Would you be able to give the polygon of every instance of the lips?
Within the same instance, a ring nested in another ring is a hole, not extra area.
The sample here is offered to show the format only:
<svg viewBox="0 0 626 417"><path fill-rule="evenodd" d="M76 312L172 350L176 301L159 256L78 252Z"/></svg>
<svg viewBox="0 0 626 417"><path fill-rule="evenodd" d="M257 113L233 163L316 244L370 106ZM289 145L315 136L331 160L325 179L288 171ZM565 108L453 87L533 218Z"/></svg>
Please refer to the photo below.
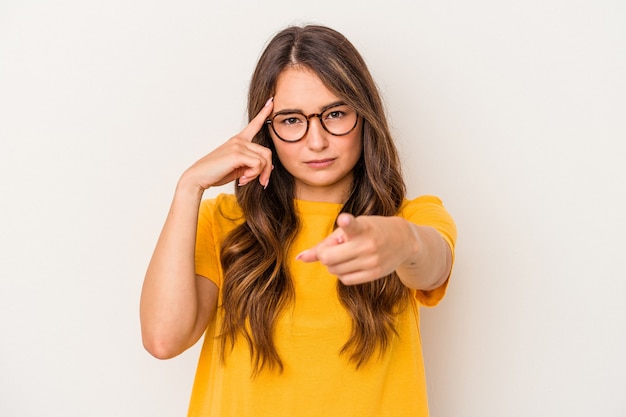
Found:
<svg viewBox="0 0 626 417"><path fill-rule="evenodd" d="M334 162L336 158L326 158L324 159L319 159L307 161L304 164L312 168L324 168L329 166Z"/></svg>

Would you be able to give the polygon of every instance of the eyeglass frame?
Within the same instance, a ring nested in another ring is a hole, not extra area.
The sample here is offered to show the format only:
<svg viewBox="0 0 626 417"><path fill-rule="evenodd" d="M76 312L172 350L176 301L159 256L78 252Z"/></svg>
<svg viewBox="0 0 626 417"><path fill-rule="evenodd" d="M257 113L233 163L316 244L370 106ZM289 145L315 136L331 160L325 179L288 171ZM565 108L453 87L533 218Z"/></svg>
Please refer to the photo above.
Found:
<svg viewBox="0 0 626 417"><path fill-rule="evenodd" d="M342 102L331 104L325 107L318 113L314 113L307 115L299 111L283 111L275 113L272 117L266 120L264 124L270 125L273 132L281 141L288 143L296 143L302 140L308 132L310 125L310 119L314 117L318 118L323 129L328 133L334 136L345 136L349 134L357 127L359 119L359 114L353 109L351 110L355 111L356 117L354 126L344 133L340 134L336 134L329 131L322 119L322 115L330 109L343 105L350 106ZM295 140L287 140L282 138L276 131L274 127L273 121L277 116L286 114L298 114L304 116L307 122L306 129L300 138Z"/></svg>

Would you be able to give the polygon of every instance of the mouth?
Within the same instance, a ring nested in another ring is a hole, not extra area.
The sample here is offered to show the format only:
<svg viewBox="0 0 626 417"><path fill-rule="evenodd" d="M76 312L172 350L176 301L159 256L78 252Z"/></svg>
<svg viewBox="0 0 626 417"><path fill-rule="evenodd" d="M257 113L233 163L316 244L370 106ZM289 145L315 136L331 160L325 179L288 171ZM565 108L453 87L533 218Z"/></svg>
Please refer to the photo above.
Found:
<svg viewBox="0 0 626 417"><path fill-rule="evenodd" d="M304 162L305 165L312 168L324 168L330 166L334 162L336 158L324 158L326 159L321 159L311 160Z"/></svg>

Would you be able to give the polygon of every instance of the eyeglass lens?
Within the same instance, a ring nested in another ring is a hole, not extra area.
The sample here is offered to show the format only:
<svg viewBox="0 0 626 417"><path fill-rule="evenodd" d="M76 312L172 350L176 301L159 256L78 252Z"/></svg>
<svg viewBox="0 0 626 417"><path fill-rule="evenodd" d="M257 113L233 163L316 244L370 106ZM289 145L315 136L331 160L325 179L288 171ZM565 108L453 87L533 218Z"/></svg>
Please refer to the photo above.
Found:
<svg viewBox="0 0 626 417"><path fill-rule="evenodd" d="M347 134L355 127L357 119L357 114L352 108L345 104L341 104L327 109L320 115L309 115L308 117L299 112L281 113L276 114L272 119L272 127L274 131L282 140L289 141L296 141L301 139L306 133L308 129L309 119L313 117L318 117L321 122L324 129L334 135L339 136Z"/></svg>

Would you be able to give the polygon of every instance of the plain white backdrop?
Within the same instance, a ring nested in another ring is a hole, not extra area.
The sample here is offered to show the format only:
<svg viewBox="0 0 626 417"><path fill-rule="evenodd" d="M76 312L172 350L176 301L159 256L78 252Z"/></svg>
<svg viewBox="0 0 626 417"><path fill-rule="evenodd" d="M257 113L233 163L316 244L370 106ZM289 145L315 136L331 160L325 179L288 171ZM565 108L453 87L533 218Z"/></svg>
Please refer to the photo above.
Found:
<svg viewBox="0 0 626 417"><path fill-rule="evenodd" d="M170 361L158 361L142 350L137 308L143 275L166 214L178 175L189 165L235 133L245 124L245 93L256 60L270 36L288 24L323 23L344 32L364 55L383 93L403 161L410 194L440 195L459 225L457 260L448 296L438 308L423 311L423 334L432 417L626 416L624 389L626 338L625 273L626 194L626 3L620 0L441 1L317 2L258 1L236 2L182 1L0 0L0 417L53 416L75 417L180 416L185 414L199 347Z"/></svg>

